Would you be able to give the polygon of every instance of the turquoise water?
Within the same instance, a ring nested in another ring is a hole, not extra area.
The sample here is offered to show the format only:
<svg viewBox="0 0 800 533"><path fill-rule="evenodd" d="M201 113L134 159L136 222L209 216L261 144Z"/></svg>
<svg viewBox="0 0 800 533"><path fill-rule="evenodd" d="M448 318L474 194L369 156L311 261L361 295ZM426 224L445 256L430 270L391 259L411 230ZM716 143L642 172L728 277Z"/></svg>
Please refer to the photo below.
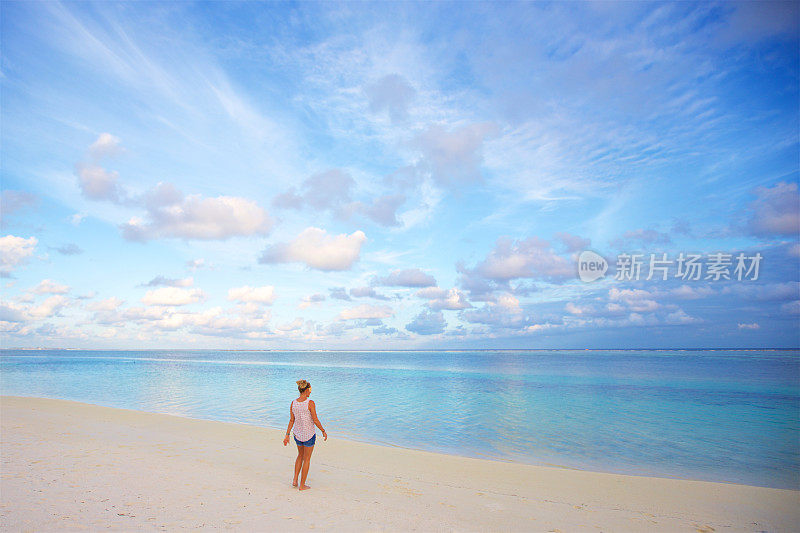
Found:
<svg viewBox="0 0 800 533"><path fill-rule="evenodd" d="M72 399L95 404L281 428L286 428L290 401L296 396L295 380L310 380L319 415L331 436L446 453L535 464L552 464L603 471L732 482L800 490L800 352L792 351L550 351L320 352L152 351L16 351L0 351L0 394Z"/></svg>

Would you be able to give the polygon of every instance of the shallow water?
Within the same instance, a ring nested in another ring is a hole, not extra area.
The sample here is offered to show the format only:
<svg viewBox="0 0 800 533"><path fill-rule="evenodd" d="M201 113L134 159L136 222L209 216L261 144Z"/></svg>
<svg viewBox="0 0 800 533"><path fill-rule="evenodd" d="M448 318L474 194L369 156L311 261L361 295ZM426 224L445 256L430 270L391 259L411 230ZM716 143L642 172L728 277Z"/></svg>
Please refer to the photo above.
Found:
<svg viewBox="0 0 800 533"><path fill-rule="evenodd" d="M20 351L0 351L0 390L1 394L69 399L109 406L285 428L291 399L296 397L295 380L310 380L319 415L330 436L469 456L539 464L555 464L593 470L733 482L800 490L800 353L796 351L592 351L278 352L230 351Z"/></svg>

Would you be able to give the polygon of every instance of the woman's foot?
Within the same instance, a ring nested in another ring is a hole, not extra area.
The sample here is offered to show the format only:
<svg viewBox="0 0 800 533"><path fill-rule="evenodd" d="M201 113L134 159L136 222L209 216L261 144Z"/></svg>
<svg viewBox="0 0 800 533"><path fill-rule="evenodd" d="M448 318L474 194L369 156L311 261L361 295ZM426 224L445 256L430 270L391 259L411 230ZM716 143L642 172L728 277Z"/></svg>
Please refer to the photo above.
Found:
<svg viewBox="0 0 800 533"><path fill-rule="evenodd" d="M295 479L292 483L293 488L294 487L297 487L298 485L297 479L296 481Z"/></svg>
<svg viewBox="0 0 800 533"><path fill-rule="evenodd" d="M300 491L307 490L311 488L310 486L306 485L301 485L299 488Z"/></svg>

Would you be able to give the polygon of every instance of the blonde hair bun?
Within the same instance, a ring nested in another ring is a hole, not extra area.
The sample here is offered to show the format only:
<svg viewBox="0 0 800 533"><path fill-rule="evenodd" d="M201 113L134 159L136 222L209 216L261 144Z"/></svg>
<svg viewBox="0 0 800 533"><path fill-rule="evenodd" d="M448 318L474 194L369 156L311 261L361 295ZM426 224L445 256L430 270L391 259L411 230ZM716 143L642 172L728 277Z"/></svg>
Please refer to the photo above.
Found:
<svg viewBox="0 0 800 533"><path fill-rule="evenodd" d="M298 387L298 389L301 393L310 386L309 382L305 380L300 380L296 382Z"/></svg>

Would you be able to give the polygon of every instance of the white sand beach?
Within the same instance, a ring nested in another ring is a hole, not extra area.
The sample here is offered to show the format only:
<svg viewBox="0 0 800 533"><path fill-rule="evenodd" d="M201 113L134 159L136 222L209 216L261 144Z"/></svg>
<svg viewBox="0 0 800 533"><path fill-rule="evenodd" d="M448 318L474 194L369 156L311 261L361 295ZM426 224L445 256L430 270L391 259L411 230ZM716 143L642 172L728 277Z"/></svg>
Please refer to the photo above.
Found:
<svg viewBox="0 0 800 533"><path fill-rule="evenodd" d="M162 530L203 527L243 531L285 531L308 530L339 531L608 531L794 531L800 523L800 492L730 484L621 475L490 461L338 440L335 427L329 427L329 441L317 440L308 482L313 489L302 493L290 486L296 447L283 447L281 430L104 407L63 400L3 396L0 400L2 475L0 483L0 527L3 531Z"/></svg>

